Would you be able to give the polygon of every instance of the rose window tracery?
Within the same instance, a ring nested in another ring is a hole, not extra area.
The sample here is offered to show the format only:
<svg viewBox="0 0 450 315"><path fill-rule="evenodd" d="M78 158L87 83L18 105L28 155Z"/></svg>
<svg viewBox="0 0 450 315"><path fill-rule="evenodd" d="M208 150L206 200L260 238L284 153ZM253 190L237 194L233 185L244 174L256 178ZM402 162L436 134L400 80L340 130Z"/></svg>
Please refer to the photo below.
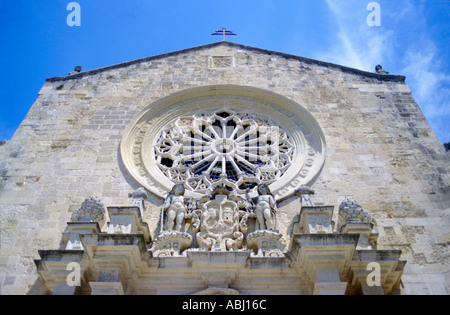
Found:
<svg viewBox="0 0 450 315"><path fill-rule="evenodd" d="M187 198L201 198L217 187L226 187L229 191L242 197L246 197L247 191L250 198L257 196L256 185L261 184L268 184L276 200L283 200L295 194L297 189L305 185L310 185L317 179L325 162L326 150L325 137L317 121L302 105L273 92L247 86L225 85L197 87L181 91L156 100L145 107L132 119L123 134L120 146L123 169L127 175L141 186L158 197L165 198L175 184L184 184Z"/></svg>
<svg viewBox="0 0 450 315"><path fill-rule="evenodd" d="M270 184L278 180L290 167L296 153L294 144L287 132L281 128L269 118L246 111L232 110L216 110L178 118L163 127L156 139L154 146L154 152L157 165L168 179L175 183L184 183L188 190L203 193L221 184L242 194L248 189L252 189L261 183Z"/></svg>

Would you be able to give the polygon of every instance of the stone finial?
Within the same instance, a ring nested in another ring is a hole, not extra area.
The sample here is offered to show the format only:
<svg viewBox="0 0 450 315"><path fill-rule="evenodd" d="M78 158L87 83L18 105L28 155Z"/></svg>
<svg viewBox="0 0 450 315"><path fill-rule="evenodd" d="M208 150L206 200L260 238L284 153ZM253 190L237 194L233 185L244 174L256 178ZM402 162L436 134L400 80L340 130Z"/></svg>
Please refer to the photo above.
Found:
<svg viewBox="0 0 450 315"><path fill-rule="evenodd" d="M73 212L71 219L74 222L102 222L105 217L105 206L97 197L93 196L88 198L84 201L79 209Z"/></svg>
<svg viewBox="0 0 450 315"><path fill-rule="evenodd" d="M363 209L361 205L357 202L352 199L347 197L339 206L339 219L342 226L348 222L371 222L371 217L367 211Z"/></svg>
<svg viewBox="0 0 450 315"><path fill-rule="evenodd" d="M368 250L373 249L376 247L378 235L378 230L375 226L375 222L367 211L364 210L360 204L350 198L346 198L341 204L339 208L339 214L340 232L344 234L359 234L359 238L356 249L359 250Z"/></svg>
<svg viewBox="0 0 450 315"><path fill-rule="evenodd" d="M81 72L82 68L81 66L76 66L74 70L74 71L71 72L67 75L73 75L77 74Z"/></svg>
<svg viewBox="0 0 450 315"><path fill-rule="evenodd" d="M376 73L378 74L385 75L389 75L389 72L384 70L383 70L381 65L377 65L375 68Z"/></svg>

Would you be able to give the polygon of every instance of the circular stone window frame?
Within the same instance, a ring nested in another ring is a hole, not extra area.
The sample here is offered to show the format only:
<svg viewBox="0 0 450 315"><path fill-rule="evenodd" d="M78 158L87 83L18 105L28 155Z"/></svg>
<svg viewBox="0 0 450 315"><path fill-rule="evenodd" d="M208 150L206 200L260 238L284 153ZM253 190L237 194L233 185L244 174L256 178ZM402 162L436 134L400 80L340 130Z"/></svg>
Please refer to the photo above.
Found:
<svg viewBox="0 0 450 315"><path fill-rule="evenodd" d="M154 102L145 108L133 118L125 130L120 145L120 152L122 161L129 175L140 185L160 198L165 198L175 183L168 179L157 165L154 150L154 145L161 131L169 123L181 117L204 111L218 110L247 109L267 117L274 121L290 135L290 139L294 142L296 152L290 168L275 182L269 186L276 200L281 200L292 196L298 188L304 185L311 186L320 174L325 163L326 151L326 142L323 132L315 118L301 105L281 95L265 90L253 87L232 85L216 85L189 89L177 92ZM186 197L199 198L205 194L186 189ZM250 194L251 198L258 194L255 189Z"/></svg>

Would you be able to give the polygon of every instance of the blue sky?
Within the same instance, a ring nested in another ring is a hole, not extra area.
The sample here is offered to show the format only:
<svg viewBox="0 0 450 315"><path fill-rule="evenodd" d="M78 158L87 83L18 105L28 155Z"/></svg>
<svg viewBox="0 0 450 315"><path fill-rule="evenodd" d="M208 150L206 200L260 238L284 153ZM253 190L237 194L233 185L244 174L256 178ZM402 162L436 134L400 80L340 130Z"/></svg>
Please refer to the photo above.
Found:
<svg viewBox="0 0 450 315"><path fill-rule="evenodd" d="M72 0L0 0L0 64L1 68L0 97L0 139L10 139L34 102L40 89L48 77L65 76L77 65L81 65L85 71L141 58L219 41L222 37L209 35L215 30L225 27L234 31L239 35L228 38L232 42L339 64L371 72L378 63L392 74L406 76L406 81L433 129L442 143L450 141L450 0L234 0L220 1L88 0L75 1L81 6L81 26L67 26L66 18L70 13L66 7ZM367 23L367 4L377 1L381 10L381 26L370 27Z"/></svg>

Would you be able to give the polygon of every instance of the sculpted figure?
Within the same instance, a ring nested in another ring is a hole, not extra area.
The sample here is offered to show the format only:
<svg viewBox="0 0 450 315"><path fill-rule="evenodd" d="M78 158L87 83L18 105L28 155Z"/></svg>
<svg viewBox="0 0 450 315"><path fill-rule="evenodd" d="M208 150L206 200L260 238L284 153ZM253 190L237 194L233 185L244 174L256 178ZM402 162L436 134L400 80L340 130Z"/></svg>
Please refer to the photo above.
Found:
<svg viewBox="0 0 450 315"><path fill-rule="evenodd" d="M181 232L182 226L185 221L187 210L184 197L185 189L183 184L176 184L172 189L166 199L161 209L166 212L167 218L167 230L171 231L175 230Z"/></svg>
<svg viewBox="0 0 450 315"><path fill-rule="evenodd" d="M276 230L276 202L274 197L271 193L269 188L267 184L259 184L257 190L259 195L255 199L255 203L254 214L256 215L257 225L257 229L262 230Z"/></svg>

